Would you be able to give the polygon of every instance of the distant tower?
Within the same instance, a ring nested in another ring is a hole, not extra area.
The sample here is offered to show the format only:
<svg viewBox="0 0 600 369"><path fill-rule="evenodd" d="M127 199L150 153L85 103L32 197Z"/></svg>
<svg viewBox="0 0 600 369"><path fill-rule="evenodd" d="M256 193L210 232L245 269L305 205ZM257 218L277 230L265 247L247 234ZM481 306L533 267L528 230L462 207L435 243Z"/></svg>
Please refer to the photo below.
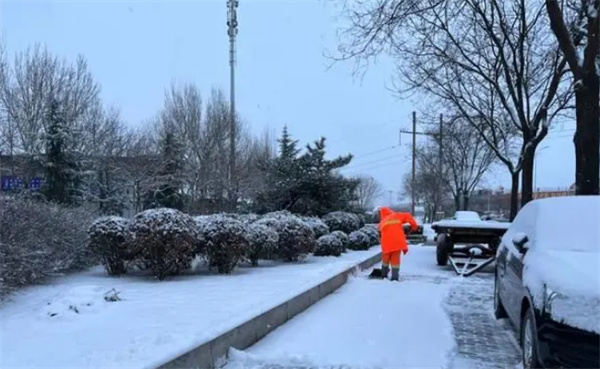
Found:
<svg viewBox="0 0 600 369"><path fill-rule="evenodd" d="M235 162L236 163L235 157L236 147L235 149L236 130L235 95L235 53L236 55L235 45L236 37L238 32L237 9L239 2L238 0L228 0L227 2L228 16L227 21L229 41L230 43L229 59L230 65L230 147L229 170L230 187L229 196L233 206L234 206L236 193Z"/></svg>

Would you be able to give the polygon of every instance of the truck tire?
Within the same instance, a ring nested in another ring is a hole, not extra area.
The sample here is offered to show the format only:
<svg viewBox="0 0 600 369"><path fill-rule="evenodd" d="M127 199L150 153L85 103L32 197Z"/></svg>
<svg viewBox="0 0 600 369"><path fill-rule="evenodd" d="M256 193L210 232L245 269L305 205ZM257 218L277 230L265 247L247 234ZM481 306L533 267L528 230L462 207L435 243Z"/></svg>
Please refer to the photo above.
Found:
<svg viewBox="0 0 600 369"><path fill-rule="evenodd" d="M449 244L448 238L446 234L439 234L437 237L436 255L437 259L437 264L440 266L445 266L447 265L449 253L448 252L448 242Z"/></svg>

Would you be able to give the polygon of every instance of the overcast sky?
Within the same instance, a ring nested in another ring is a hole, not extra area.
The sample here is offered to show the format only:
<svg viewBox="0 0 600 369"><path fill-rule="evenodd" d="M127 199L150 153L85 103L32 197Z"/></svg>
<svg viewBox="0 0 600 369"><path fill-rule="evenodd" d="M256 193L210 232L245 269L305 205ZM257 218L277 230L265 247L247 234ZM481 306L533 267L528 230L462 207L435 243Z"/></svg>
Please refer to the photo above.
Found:
<svg viewBox="0 0 600 369"><path fill-rule="evenodd" d="M353 153L356 159L346 169L347 174L367 174L378 178L385 191L381 203L388 202L390 190L399 191L403 174L410 173L410 136L404 136L399 147L399 129L411 129L411 111L416 109L415 101L400 100L387 90L392 70L391 63L384 59L370 68L362 80L352 77L353 64L349 62L336 65L328 71L324 51L335 49L337 24L335 7L322 1L263 1L241 0L238 10L239 32L237 46L236 103L239 113L256 134L270 128L278 134L286 123L292 135L304 144L321 136L327 136L331 155ZM132 126L140 125L160 109L166 88L173 82L192 82L200 86L206 97L212 87L220 87L229 94L228 39L226 21L226 0L210 1L26 1L0 0L0 29L10 55L37 42L45 43L52 53L74 60L77 54L84 54L95 78L102 86L102 96L105 103L119 107L123 118ZM537 174L537 187L570 186L574 181L574 152L572 142L574 122L556 122L552 133L540 146ZM499 167L484 179L490 186L510 188L506 167Z"/></svg>

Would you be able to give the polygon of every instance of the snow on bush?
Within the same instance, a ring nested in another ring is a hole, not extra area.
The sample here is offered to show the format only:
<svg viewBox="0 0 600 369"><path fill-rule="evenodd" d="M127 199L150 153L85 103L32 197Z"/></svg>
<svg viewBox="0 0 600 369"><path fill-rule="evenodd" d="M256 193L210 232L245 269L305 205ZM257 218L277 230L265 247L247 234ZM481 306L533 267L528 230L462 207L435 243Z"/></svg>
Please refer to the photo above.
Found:
<svg viewBox="0 0 600 369"><path fill-rule="evenodd" d="M49 203L20 198L0 197L0 297L16 288L28 285L47 276L85 268L95 264L99 261L87 246L88 240L87 229L98 215L85 207L68 208Z"/></svg>
<svg viewBox="0 0 600 369"><path fill-rule="evenodd" d="M283 212L277 212L265 217L254 223L270 227L277 231L279 238L277 249L277 256L285 261L295 261L301 259L309 253L313 251L316 245L316 239L315 234L311 228L304 223L301 219L296 216L287 214Z"/></svg>
<svg viewBox="0 0 600 369"><path fill-rule="evenodd" d="M131 234L129 231L129 220L119 217L111 216L98 218L88 229L89 241L89 247L96 256L101 259L109 275L118 275L126 273L127 269L127 262L131 260L132 256L130 248Z"/></svg>
<svg viewBox="0 0 600 369"><path fill-rule="evenodd" d="M316 247L314 253L315 256L340 256L344 249L343 245L339 238L333 235L325 235L318 238Z"/></svg>
<svg viewBox="0 0 600 369"><path fill-rule="evenodd" d="M370 242L370 238L364 233L360 231L355 231L349 234L349 243L348 248L352 250L368 250L371 246Z"/></svg>
<svg viewBox="0 0 600 369"><path fill-rule="evenodd" d="M331 231L342 231L348 234L361 228L361 223L360 219L357 215L345 212L337 211L325 215L322 219L327 225Z"/></svg>
<svg viewBox="0 0 600 369"><path fill-rule="evenodd" d="M369 238L370 242L370 246L378 245L380 242L379 232L374 226L370 225L366 225L359 229L359 231L365 233Z"/></svg>
<svg viewBox="0 0 600 369"><path fill-rule="evenodd" d="M179 274L183 270L190 267L199 239L193 218L175 209L163 208L145 210L136 215L130 223L129 229L133 236L132 251L147 269L150 269L159 280L163 280L166 276Z"/></svg>
<svg viewBox="0 0 600 369"><path fill-rule="evenodd" d="M312 229L315 234L315 238L319 238L330 233L330 230L326 223L317 217L301 217L302 221L306 224Z"/></svg>
<svg viewBox="0 0 600 369"><path fill-rule="evenodd" d="M349 245L350 240L348 236L345 232L339 231L335 231L331 233L331 234L339 239L342 245L342 252L345 252Z"/></svg>
<svg viewBox="0 0 600 369"><path fill-rule="evenodd" d="M231 272L244 256L245 257L249 247L249 237L247 236L248 230L247 226L243 223L231 217L220 214L217 214L205 217L196 217L195 221L202 239L205 241L206 246L204 255L210 268L217 268L218 273L223 274L227 274Z"/></svg>
<svg viewBox="0 0 600 369"><path fill-rule="evenodd" d="M258 259L271 259L276 255L279 238L279 236L276 230L268 226L261 224L251 224L247 226L248 230L248 234L249 246L247 256L253 266L258 266Z"/></svg>

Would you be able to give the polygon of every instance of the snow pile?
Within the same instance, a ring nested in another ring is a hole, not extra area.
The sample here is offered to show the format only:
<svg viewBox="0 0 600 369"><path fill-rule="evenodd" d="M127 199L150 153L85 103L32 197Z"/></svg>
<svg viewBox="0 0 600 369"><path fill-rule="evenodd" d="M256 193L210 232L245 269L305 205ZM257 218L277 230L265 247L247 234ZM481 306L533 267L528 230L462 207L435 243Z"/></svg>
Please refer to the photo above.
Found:
<svg viewBox="0 0 600 369"><path fill-rule="evenodd" d="M247 237L249 242L249 246L247 256L253 266L258 266L258 259L273 259L276 254L279 237L277 232L273 229L265 225L259 224L251 224L247 225L248 232Z"/></svg>
<svg viewBox="0 0 600 369"><path fill-rule="evenodd" d="M350 242L350 238L349 237L345 232L339 231L335 231L330 234L336 237L341 241L343 250L345 251L349 246Z"/></svg>
<svg viewBox="0 0 600 369"><path fill-rule="evenodd" d="M371 241L369 237L364 233L360 231L355 231L349 234L349 243L348 248L352 250L368 250L371 245Z"/></svg>
<svg viewBox="0 0 600 369"><path fill-rule="evenodd" d="M537 200L527 204L518 214L513 223L515 227L504 235L503 243L509 247L514 255L520 254L511 241L520 233L526 233L528 240L528 250L524 257L523 281L530 291L536 308L549 310L554 319L574 327L594 332L600 333L600 233L597 228L600 223L600 196L578 196L576 197L552 198Z"/></svg>
<svg viewBox="0 0 600 369"><path fill-rule="evenodd" d="M340 256L344 250L342 243L339 238L333 235L325 235L318 238L316 247L314 253L315 256Z"/></svg>
<svg viewBox="0 0 600 369"><path fill-rule="evenodd" d="M355 214L340 211L336 211L325 215L321 218L327 225L331 231L342 231L348 234L361 228L364 224L360 217Z"/></svg>
<svg viewBox="0 0 600 369"><path fill-rule="evenodd" d="M132 251L143 268L151 270L160 281L167 276L179 274L183 270L189 267L196 251L199 237L193 218L175 209L163 208L145 210L136 215L130 223L129 230L133 234Z"/></svg>
<svg viewBox="0 0 600 369"><path fill-rule="evenodd" d="M264 217L255 223L267 226L272 228L277 232L279 237L277 253L278 257L286 261L296 261L305 257L306 255L314 250L316 243L316 238L312 229L308 226L297 216L286 214L282 212L276 212Z"/></svg>
<svg viewBox="0 0 600 369"><path fill-rule="evenodd" d="M119 217L111 216L109 217L102 217L96 220L88 229L89 238L89 246L93 253L97 255L102 261L108 274L113 275L118 275L126 273L127 269L127 262L132 260L132 256L130 248L131 238L131 234L129 230L129 220Z"/></svg>
<svg viewBox="0 0 600 369"><path fill-rule="evenodd" d="M210 268L215 267L220 274L229 274L241 260L246 256L250 243L248 235L248 228L241 222L230 217L219 214L205 218L195 219L196 225L198 225L198 231L205 242L205 257Z"/></svg>
<svg viewBox="0 0 600 369"><path fill-rule="evenodd" d="M301 219L312 229L315 234L315 237L318 238L322 236L326 235L330 233L330 230L326 223L324 222L320 219L316 217L302 217Z"/></svg>

